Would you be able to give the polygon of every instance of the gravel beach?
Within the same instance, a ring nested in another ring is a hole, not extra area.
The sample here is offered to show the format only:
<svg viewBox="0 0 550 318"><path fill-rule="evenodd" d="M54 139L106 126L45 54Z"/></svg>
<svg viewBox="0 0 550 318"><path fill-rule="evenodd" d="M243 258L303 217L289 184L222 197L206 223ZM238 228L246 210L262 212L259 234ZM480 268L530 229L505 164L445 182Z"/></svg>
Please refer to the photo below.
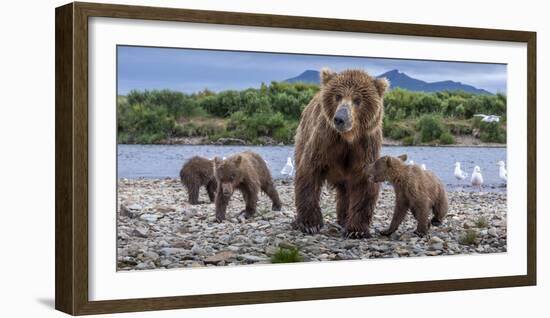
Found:
<svg viewBox="0 0 550 318"><path fill-rule="evenodd" d="M410 212L397 232L390 237L381 236L378 232L388 226L392 216L394 203L394 194L391 187L385 187L381 192L371 228L373 238L360 240L346 239L341 236L342 231L336 223L334 194L331 189L324 186L321 203L325 224L320 234L309 236L292 229L291 223L295 217L293 180L276 180L276 186L284 206L282 211L276 212L271 211L271 202L265 194L261 193L256 216L248 221L238 215L245 208L240 192L234 194L227 210L227 220L222 223L215 222L215 205L209 202L206 192L201 188L200 200L205 204L191 206L187 201L187 192L177 179L122 179L118 182L117 269L122 271L133 270L271 263L271 257L280 249L297 249L303 261L318 261L467 254L506 252L506 192L449 192L449 212L442 227L432 227L426 237L420 238L413 234L416 223Z"/></svg>

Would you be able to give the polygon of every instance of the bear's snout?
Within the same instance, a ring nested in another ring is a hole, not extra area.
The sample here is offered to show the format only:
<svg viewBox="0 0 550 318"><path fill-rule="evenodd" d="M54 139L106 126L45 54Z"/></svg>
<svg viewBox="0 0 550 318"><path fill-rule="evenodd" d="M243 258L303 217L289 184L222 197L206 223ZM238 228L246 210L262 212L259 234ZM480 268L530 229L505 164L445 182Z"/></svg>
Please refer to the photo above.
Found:
<svg viewBox="0 0 550 318"><path fill-rule="evenodd" d="M222 194L226 197L228 197L232 195L233 189L232 185L229 183L222 183L221 188L222 186Z"/></svg>
<svg viewBox="0 0 550 318"><path fill-rule="evenodd" d="M337 130L344 132L346 132L350 130L352 125L351 121L350 110L350 106L346 104L345 104L341 106L340 106L335 114L333 119L334 121L334 125Z"/></svg>

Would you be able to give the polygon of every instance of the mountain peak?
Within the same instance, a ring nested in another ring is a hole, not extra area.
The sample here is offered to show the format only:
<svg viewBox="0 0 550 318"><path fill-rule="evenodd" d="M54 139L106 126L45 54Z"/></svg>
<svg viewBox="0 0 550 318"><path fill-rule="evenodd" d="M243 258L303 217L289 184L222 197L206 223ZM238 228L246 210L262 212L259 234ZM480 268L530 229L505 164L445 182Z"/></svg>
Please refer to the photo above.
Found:
<svg viewBox="0 0 550 318"><path fill-rule="evenodd" d="M375 77L380 78L387 78L391 84L390 85L391 88L400 88L413 91L431 92L446 91L452 91L461 90L465 92L476 94L492 94L485 90L477 88L473 86L450 80L445 80L431 83L414 78L397 69L393 69ZM316 70L306 70L297 76L284 81L289 82L300 82L316 84L320 84L320 73Z"/></svg>

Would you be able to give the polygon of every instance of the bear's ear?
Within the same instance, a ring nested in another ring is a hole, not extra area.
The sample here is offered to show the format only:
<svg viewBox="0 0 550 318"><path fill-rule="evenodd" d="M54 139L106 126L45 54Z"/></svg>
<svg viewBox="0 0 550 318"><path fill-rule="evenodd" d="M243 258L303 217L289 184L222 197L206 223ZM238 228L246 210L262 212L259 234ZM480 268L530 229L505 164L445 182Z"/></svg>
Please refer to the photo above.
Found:
<svg viewBox="0 0 550 318"><path fill-rule="evenodd" d="M390 82L385 78L376 78L374 82L375 85L379 95L381 97L386 93L390 85Z"/></svg>
<svg viewBox="0 0 550 318"><path fill-rule="evenodd" d="M325 67L321 69L320 76L321 85L323 86L327 84L336 74L336 72L331 71L329 68Z"/></svg>
<svg viewBox="0 0 550 318"><path fill-rule="evenodd" d="M240 155L238 156L237 157L234 162L235 162L236 167L239 167L242 161L242 157Z"/></svg>
<svg viewBox="0 0 550 318"><path fill-rule="evenodd" d="M406 161L408 157L407 154L403 154L396 157L398 158L402 161L404 162Z"/></svg>
<svg viewBox="0 0 550 318"><path fill-rule="evenodd" d="M384 158L384 160L386 164L387 167L390 168L392 167L392 160L390 159L393 159L389 156L388 156Z"/></svg>

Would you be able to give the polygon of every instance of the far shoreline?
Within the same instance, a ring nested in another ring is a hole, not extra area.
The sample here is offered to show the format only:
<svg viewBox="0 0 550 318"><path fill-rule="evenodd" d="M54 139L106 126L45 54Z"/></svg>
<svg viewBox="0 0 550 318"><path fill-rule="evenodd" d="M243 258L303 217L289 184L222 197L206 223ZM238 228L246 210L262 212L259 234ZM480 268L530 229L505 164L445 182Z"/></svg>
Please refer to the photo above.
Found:
<svg viewBox="0 0 550 318"><path fill-rule="evenodd" d="M294 144L288 144L272 142L262 143L253 143L245 140L232 138L221 138L216 141L209 140L208 137L186 137L184 138L173 138L162 140L156 143L147 144L127 143L117 143L117 145L140 145L144 146L151 145L162 145L185 146L260 146L258 147L269 146L275 147L280 146L294 146ZM423 143L411 145L404 145L402 141L385 138L382 144L383 147L435 147L458 148L507 148L507 144L491 143L482 142L477 139L467 136L461 136L460 139L463 142L448 145L429 143Z"/></svg>

